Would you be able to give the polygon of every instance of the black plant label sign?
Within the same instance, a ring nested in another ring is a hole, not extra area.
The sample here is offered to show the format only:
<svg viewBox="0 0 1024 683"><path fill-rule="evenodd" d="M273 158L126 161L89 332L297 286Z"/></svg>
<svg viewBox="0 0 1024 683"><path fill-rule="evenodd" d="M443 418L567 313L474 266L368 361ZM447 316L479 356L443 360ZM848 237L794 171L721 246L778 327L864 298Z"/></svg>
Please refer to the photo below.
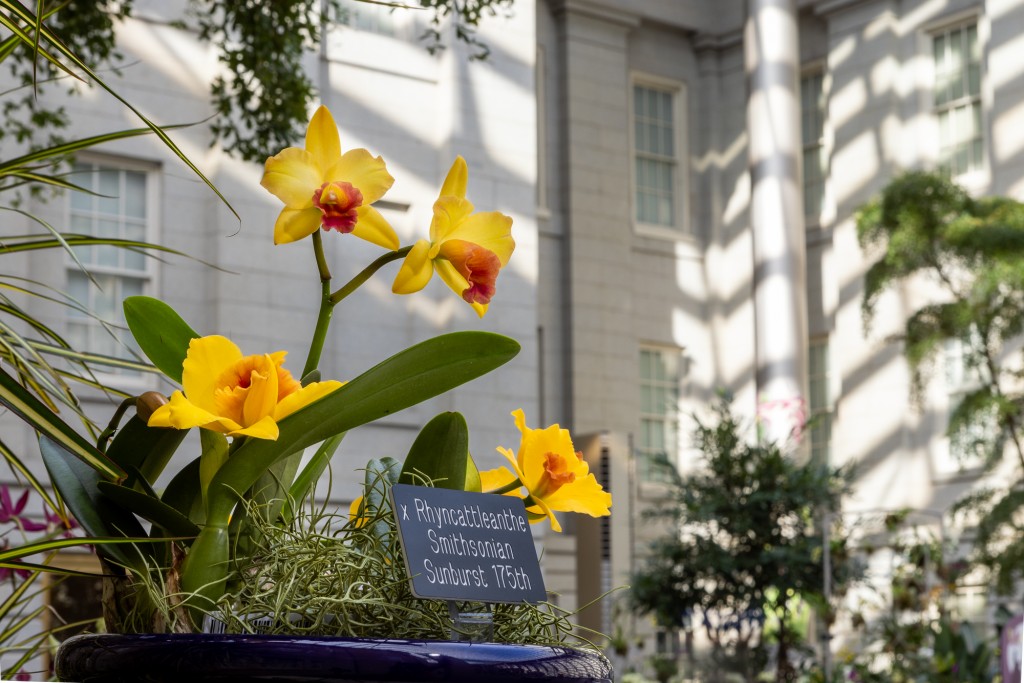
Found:
<svg viewBox="0 0 1024 683"><path fill-rule="evenodd" d="M506 603L539 602L547 599L533 538L522 500L515 497L400 484L391 487L392 502L413 594L420 598Z"/></svg>

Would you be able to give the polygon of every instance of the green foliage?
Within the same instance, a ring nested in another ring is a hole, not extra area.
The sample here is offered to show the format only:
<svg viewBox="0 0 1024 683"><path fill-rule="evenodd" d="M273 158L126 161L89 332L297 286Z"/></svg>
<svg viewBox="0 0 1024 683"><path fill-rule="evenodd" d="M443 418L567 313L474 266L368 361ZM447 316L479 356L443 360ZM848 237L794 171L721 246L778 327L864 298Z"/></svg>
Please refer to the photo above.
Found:
<svg viewBox="0 0 1024 683"><path fill-rule="evenodd" d="M319 46L324 28L344 17L344 11L336 0L190 0L182 26L194 27L201 39L219 47L218 58L226 74L212 80L210 94L215 116L210 125L214 143L219 143L230 153L248 161L264 162L268 150L287 147L301 138L311 104L320 96L303 67L305 56ZM72 0L48 3L48 26L67 39L68 47L93 69L118 64L121 57L116 48L116 23L131 15L134 0ZM0 127L0 139L37 142L41 130L59 131L71 124L64 107L51 108L36 96L41 86L61 72L48 62L37 62L30 45L16 47L9 62L14 79L23 86L23 97L4 101L4 122ZM511 7L513 0L419 0L419 6L385 2L375 4L393 4L397 11L425 11L431 14L431 23L423 38L432 54L443 47L442 28L448 19L453 25L456 39L472 47L472 58L485 59L490 49L476 37L475 30L481 20ZM48 144L56 144L61 138L53 133Z"/></svg>
<svg viewBox="0 0 1024 683"><path fill-rule="evenodd" d="M367 464L361 506L352 519L304 505L290 525L257 523L253 529L256 551L239 566L232 588L218 607L228 633L251 632L294 635L322 635L449 640L452 632L452 622L446 601L419 599L412 596L388 490L398 479L400 463L385 457ZM575 636L567 614L551 604L493 604L494 641L545 645L588 644ZM249 518L260 521L266 516L250 510ZM430 480L418 479L417 484L428 484ZM245 613L237 612L240 605L245 607Z"/></svg>
<svg viewBox="0 0 1024 683"><path fill-rule="evenodd" d="M815 520L837 511L845 483L844 473L814 463L798 464L776 444L744 442L742 426L724 400L715 406L715 424L698 423L694 441L705 457L703 470L683 480L676 476L669 502L658 514L674 522L671 531L653 544L645 566L631 578L631 599L638 612L652 614L663 627L682 628L701 620L716 649L734 649L736 659L751 660L762 647L763 627L768 610L777 617L781 669L784 665L786 647L792 645L791 600L799 595L818 605L823 605L822 534L815 530ZM844 540L836 533L832 555L843 557ZM844 580L840 562L831 580L839 584Z"/></svg>
<svg viewBox="0 0 1024 683"><path fill-rule="evenodd" d="M904 527L905 515L897 515L888 529L892 541L884 548L893 553L893 569L888 591L881 591L874 602L869 600L851 615L853 628L860 633L860 648L844 665L848 668L850 679L864 683L973 683L992 680L994 661L991 645L977 637L971 624L956 619L950 612L949 600L968 567L964 561L945 559L946 550L939 541Z"/></svg>
<svg viewBox="0 0 1024 683"><path fill-rule="evenodd" d="M1013 366L1021 359L1020 335L1024 330L1024 204L1005 197L974 198L942 175L913 171L893 180L878 198L861 209L858 218L858 234L863 245L881 252L866 274L862 308L869 323L881 294L913 276L927 277L941 292L937 302L923 304L908 317L903 334L904 353L912 373L914 396L919 397L928 373L949 340L960 342L967 368L977 384L952 411L947 431L954 452L976 457L989 468L1002 461L1006 453L1013 453L1024 468L1024 402L1019 373ZM1024 500L1014 489L968 498L957 507L981 517L977 539L978 559L995 572L999 589L1007 591L1022 573L1024 546L1017 547Z"/></svg>

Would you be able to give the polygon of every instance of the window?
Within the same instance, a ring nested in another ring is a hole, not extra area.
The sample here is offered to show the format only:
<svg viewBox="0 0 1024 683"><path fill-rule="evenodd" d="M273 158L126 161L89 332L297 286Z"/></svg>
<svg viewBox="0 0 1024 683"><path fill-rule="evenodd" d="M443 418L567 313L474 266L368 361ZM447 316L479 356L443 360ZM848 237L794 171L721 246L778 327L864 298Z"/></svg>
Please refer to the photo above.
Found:
<svg viewBox="0 0 1024 683"><path fill-rule="evenodd" d="M151 292L153 261L140 252L111 246L94 245L75 248L75 255L92 276L95 284L69 259L67 267L67 292L94 315L70 308L67 324L67 341L75 348L118 358L136 358L137 348L124 323L121 303L125 297ZM69 222L72 233L150 242L155 212L152 207L153 181L150 172L141 169L86 162L74 164L71 181L92 193L69 192ZM120 375L135 376L131 371L120 370Z"/></svg>
<svg viewBox="0 0 1024 683"><path fill-rule="evenodd" d="M827 165L826 150L824 142L825 100L823 84L824 76L821 71L806 75L801 80L801 122L803 157L803 193L805 218L809 227L819 226L824 199Z"/></svg>
<svg viewBox="0 0 1024 683"><path fill-rule="evenodd" d="M983 168L983 153L981 114L981 50L976 22L949 28L932 36L935 79L934 86L934 109L939 131L939 168L943 172L954 177Z"/></svg>
<svg viewBox="0 0 1024 683"><path fill-rule="evenodd" d="M946 341L943 349L944 375L947 396L948 416L951 418L964 399L988 381L988 372L971 357L970 350L962 339L953 338ZM947 472L953 472L981 466L984 460L984 447L991 439L997 429L995 415L982 412L972 423L949 437L949 462L945 463ZM974 335L978 337L975 342L980 343L980 336Z"/></svg>
<svg viewBox="0 0 1024 683"><path fill-rule="evenodd" d="M808 350L808 371L810 432L811 462L826 464L830 463L831 453L832 399L828 339L815 339L810 342Z"/></svg>
<svg viewBox="0 0 1024 683"><path fill-rule="evenodd" d="M394 37L397 35L395 16L395 7L353 0L343 0L340 4L342 9L341 22L356 30Z"/></svg>
<svg viewBox="0 0 1024 683"><path fill-rule="evenodd" d="M638 476L643 481L668 481L670 473L663 464L666 460L674 465L679 451L679 405L681 374L681 353L673 349L645 348L640 350L640 433L636 443L638 462Z"/></svg>
<svg viewBox="0 0 1024 683"><path fill-rule="evenodd" d="M679 87L674 89L637 84L633 89L633 110L635 170L634 183L635 220L642 224L674 228L681 225L680 168L680 158L677 121L680 93Z"/></svg>

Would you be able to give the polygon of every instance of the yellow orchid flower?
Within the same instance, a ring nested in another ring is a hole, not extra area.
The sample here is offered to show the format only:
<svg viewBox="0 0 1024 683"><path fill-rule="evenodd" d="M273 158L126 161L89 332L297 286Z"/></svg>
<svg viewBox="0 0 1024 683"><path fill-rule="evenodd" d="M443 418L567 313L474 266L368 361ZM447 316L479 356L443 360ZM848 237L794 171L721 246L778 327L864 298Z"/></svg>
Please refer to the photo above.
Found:
<svg viewBox="0 0 1024 683"><path fill-rule="evenodd" d="M522 435L518 454L503 448L496 449L511 462L512 470L504 466L480 473L483 491L507 489L517 483L526 489L525 496L518 486L507 493L525 498L527 509L534 521L546 518L550 520L553 530L560 533L561 527L553 512L559 511L583 513L595 517L610 515L611 495L602 489L580 453L574 449L569 432L556 424L543 429L527 428L523 411L518 409L512 413Z"/></svg>
<svg viewBox="0 0 1024 683"><path fill-rule="evenodd" d="M319 228L349 233L383 247L394 250L399 246L397 235L380 213L370 205L381 198L394 182L381 157L374 157L365 149L353 149L342 154L337 126L328 109L321 105L311 119L307 129L304 149L290 147L267 159L261 185L286 204L275 222L274 243L279 244L296 241L311 235Z"/></svg>
<svg viewBox="0 0 1024 683"><path fill-rule="evenodd" d="M473 213L474 206L466 198L468 171L465 160L459 155L453 164L445 180L438 198L434 205L428 240L419 240L407 255L393 283L393 293L408 294L424 289L435 270L445 283L471 305L481 318L485 314L489 303L495 292L495 282L500 269L506 265L515 247L511 234L512 218L497 212Z"/></svg>
<svg viewBox="0 0 1024 683"><path fill-rule="evenodd" d="M303 388L282 365L286 355L284 351L269 354L244 356L235 344L223 336L214 335L191 340L183 366L182 390L174 391L167 403L155 409L147 422L149 426L182 429L200 427L232 436L245 436L273 440L278 438L278 422L290 414L339 388L342 383L334 380L312 383Z"/></svg>

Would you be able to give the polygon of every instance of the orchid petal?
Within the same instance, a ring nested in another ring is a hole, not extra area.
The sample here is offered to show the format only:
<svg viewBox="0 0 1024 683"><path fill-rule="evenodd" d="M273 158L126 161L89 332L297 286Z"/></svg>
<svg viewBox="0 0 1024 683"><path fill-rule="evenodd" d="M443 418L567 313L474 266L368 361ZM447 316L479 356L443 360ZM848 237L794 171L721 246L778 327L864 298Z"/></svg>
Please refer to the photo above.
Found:
<svg viewBox="0 0 1024 683"><path fill-rule="evenodd" d="M384 160L380 156L374 157L367 149L357 148L346 152L338 158L336 157L330 167L326 169L326 181L336 182L341 181L349 183L359 190L362 195L364 205L373 203L381 198L394 183L394 179L387 170Z"/></svg>
<svg viewBox="0 0 1024 683"><path fill-rule="evenodd" d="M463 292L471 285L452 263L444 259L439 259L434 261L434 267L441 279L457 294L461 297Z"/></svg>
<svg viewBox="0 0 1024 683"><path fill-rule="evenodd" d="M465 199L453 196L442 196L437 199L433 206L433 216L430 226L430 239L432 243L438 244L450 238L452 233L462 221L470 216L474 208L472 203Z"/></svg>
<svg viewBox="0 0 1024 683"><path fill-rule="evenodd" d="M190 402L210 414L217 415L218 407L214 397L217 380L223 371L231 367L243 357L241 350L227 338L218 334L191 340L183 366L182 387Z"/></svg>
<svg viewBox="0 0 1024 683"><path fill-rule="evenodd" d="M274 244L283 244L300 240L312 234L320 227L322 219L322 212L314 207L298 210L285 208L281 212L275 224Z"/></svg>
<svg viewBox="0 0 1024 683"><path fill-rule="evenodd" d="M506 466L500 466L493 469L484 471L480 471L481 485L481 490L485 493L490 493L507 486L513 483L517 478L515 474ZM513 490L504 495L522 495Z"/></svg>
<svg viewBox="0 0 1024 683"><path fill-rule="evenodd" d="M432 277L433 269L428 254L431 245L425 240L420 240L415 243L410 251L406 256L398 273L393 283L392 291L397 294L409 294L423 289Z"/></svg>
<svg viewBox="0 0 1024 683"><path fill-rule="evenodd" d="M311 156L313 163L321 175L334 164L341 155L340 139L337 126L333 117L326 106L321 105L312 116L307 129L305 144L305 148ZM316 183L316 187L324 182L328 182L331 178L326 178Z"/></svg>
<svg viewBox="0 0 1024 683"><path fill-rule="evenodd" d="M453 196L465 198L468 178L468 168L465 160L461 155L456 157L445 179L438 196Z"/></svg>
<svg viewBox="0 0 1024 683"><path fill-rule="evenodd" d="M335 380L328 380L312 383L287 396L279 402L273 412L273 418L278 421L331 393L341 387L343 383Z"/></svg>
<svg viewBox="0 0 1024 683"><path fill-rule="evenodd" d="M278 402L278 375L276 366L269 355L264 355L256 367L251 371L249 385L242 408L242 424L254 425L272 414Z"/></svg>
<svg viewBox="0 0 1024 683"><path fill-rule="evenodd" d="M311 207L313 194L326 180L316 165L314 156L308 151L290 146L278 154L267 159L261 185L283 202L287 208L302 209Z"/></svg>
<svg viewBox="0 0 1024 683"><path fill-rule="evenodd" d="M364 205L356 208L357 220L351 234L377 245L393 251L399 247L399 240L396 233L384 217L377 210L370 206Z"/></svg>
<svg viewBox="0 0 1024 683"><path fill-rule="evenodd" d="M238 423L205 410L188 400L181 392L176 390L171 394L169 402L161 406L155 410L148 421L148 426L155 427L165 427L179 429L188 429L194 427L201 427L224 433L230 433L242 427Z"/></svg>
<svg viewBox="0 0 1024 683"><path fill-rule="evenodd" d="M270 416L266 416L254 424L244 428L240 428L229 433L235 436L246 436L263 439L276 440L279 435L279 429L277 424Z"/></svg>
<svg viewBox="0 0 1024 683"><path fill-rule="evenodd" d="M503 268L507 264L514 250L515 243L511 235L512 218L498 212L484 212L468 216L457 225L445 236L444 240L462 240L476 244L492 252L497 255Z"/></svg>

